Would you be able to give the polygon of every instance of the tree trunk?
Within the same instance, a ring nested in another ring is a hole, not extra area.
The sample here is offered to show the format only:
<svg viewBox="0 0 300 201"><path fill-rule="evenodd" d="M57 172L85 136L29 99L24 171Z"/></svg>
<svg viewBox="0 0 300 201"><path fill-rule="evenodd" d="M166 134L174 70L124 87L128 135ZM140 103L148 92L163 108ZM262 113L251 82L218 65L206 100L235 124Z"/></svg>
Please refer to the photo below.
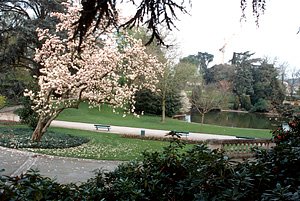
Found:
<svg viewBox="0 0 300 201"><path fill-rule="evenodd" d="M165 99L163 99L162 102L162 111L161 122L165 122L165 118L166 106Z"/></svg>
<svg viewBox="0 0 300 201"><path fill-rule="evenodd" d="M52 118L45 118L41 116L40 116L36 127L32 135L31 140L35 142L39 142L49 126L51 122L48 121Z"/></svg>
<svg viewBox="0 0 300 201"><path fill-rule="evenodd" d="M37 125L32 135L31 140L34 142L39 142L44 134L45 134L52 121L66 108L62 108L58 110L57 110L55 114L44 116L45 115L40 115Z"/></svg>
<svg viewBox="0 0 300 201"><path fill-rule="evenodd" d="M204 119L205 113L202 113L201 122L201 124L204 124Z"/></svg>
<svg viewBox="0 0 300 201"><path fill-rule="evenodd" d="M162 111L161 122L163 122L164 124L165 120L166 106L166 90L164 89L162 93L161 102Z"/></svg>

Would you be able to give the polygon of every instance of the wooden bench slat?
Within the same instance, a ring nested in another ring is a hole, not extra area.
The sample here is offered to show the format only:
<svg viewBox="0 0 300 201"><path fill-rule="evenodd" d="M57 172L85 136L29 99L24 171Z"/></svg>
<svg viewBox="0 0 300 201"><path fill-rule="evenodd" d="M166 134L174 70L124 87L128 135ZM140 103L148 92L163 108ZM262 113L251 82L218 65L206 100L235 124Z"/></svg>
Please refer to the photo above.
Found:
<svg viewBox="0 0 300 201"><path fill-rule="evenodd" d="M96 124L94 124L94 125L97 131L99 128L104 128L108 130L109 132L110 130L110 125Z"/></svg>

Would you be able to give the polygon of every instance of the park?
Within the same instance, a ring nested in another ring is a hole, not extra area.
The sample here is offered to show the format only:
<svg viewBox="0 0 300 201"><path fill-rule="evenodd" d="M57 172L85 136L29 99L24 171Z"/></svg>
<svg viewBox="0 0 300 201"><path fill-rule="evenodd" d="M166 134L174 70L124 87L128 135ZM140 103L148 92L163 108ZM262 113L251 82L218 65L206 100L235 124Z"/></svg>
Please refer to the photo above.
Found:
<svg viewBox="0 0 300 201"><path fill-rule="evenodd" d="M0 190L0 200L246 200L300 200L300 148L300 109L300 71L294 70L288 78L286 63L278 63L270 58L257 56L253 51L234 51L229 61L215 62L216 56L204 50L182 57L178 56L179 47L175 40L169 45L170 38L177 12L184 14L188 13L186 5L170 1L142 1L132 19L121 15L114 1L33 1L0 1L1 26L0 41ZM257 24L265 9L265 2L253 1L252 5ZM243 13L247 6L246 1L240 1ZM218 51L225 56L225 45ZM160 29L162 24L167 30Z"/></svg>

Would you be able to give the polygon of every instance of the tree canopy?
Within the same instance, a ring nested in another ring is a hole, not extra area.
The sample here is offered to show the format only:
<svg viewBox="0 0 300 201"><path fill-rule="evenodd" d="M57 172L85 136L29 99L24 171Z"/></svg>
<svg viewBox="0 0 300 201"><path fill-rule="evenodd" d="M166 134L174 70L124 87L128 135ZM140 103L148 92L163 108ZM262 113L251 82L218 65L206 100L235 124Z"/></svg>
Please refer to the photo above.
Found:
<svg viewBox="0 0 300 201"><path fill-rule="evenodd" d="M31 81L30 75L39 75L39 69L41 66L32 59L35 52L35 48L41 47L41 42L38 40L36 30L38 27L53 30L57 21L53 18L50 17L50 13L53 12L62 11L62 7L60 3L63 0L11 0L0 0L0 93L8 98L10 102L18 103L19 100L23 93L25 86L29 84Z"/></svg>
<svg viewBox="0 0 300 201"><path fill-rule="evenodd" d="M23 67L29 69L33 74L38 75L38 64L32 59L36 48L40 47L41 44L37 37L36 28L47 28L49 29L54 28L57 21L49 16L51 12L61 12L63 8L60 3L63 1L49 0L29 0L25 1L21 0L0 0L0 65L3 70L11 69L13 67Z"/></svg>
<svg viewBox="0 0 300 201"><path fill-rule="evenodd" d="M188 14L187 7L187 3L192 6L192 0L183 0L179 3L175 0L165 0L161 1L153 0L129 0L132 4L136 6L136 10L135 14L126 22L120 25L116 22L119 16L118 10L116 8L117 4L117 0L81 0L82 8L81 15L79 19L76 23L77 27L74 37L78 36L81 42L86 33L95 18L97 22L96 26L103 22L108 26L113 25L119 27L131 28L135 26L143 25L144 26L151 31L151 35L150 40L145 44L150 44L155 39L162 44L165 44L161 36L159 29L160 26L166 27L170 30L176 28L175 21L178 20L178 15L182 13L184 14ZM265 0L252 0L252 11L258 26L260 15L264 13L266 2ZM246 18L245 11L248 5L248 0L240 0L240 4L242 12L242 18Z"/></svg>
<svg viewBox="0 0 300 201"><path fill-rule="evenodd" d="M39 115L39 119L38 124L32 136L32 140L39 141L54 118L66 108L77 108L80 102L85 100L94 106L106 103L116 107L123 107L129 109L128 105L132 104L132 99L135 92L143 87L153 90L157 81L155 73L159 72L162 65L154 56L147 54L141 40L136 40L124 32L121 36L116 34L114 27L107 28L105 34L101 31L93 31L93 26L89 30L89 35L82 40L81 52L78 53L77 48L80 42L78 39L71 40L74 34L74 23L78 18L80 8L66 2L67 13L62 13L58 12L51 14L57 18L59 22L56 26L56 32L51 33L48 29L38 29L38 37L42 44L41 48L37 49L34 60L42 66L38 80L39 91L29 91L25 94L33 100L35 110Z"/></svg>
<svg viewBox="0 0 300 201"><path fill-rule="evenodd" d="M177 14L178 11L182 13L187 13L186 7L183 0L180 4L173 0L164 1L148 0L137 1L135 0L129 0L133 5L137 6L137 10L133 17L126 22L120 25L117 22L119 14L116 8L117 2L114 0L81 0L82 8L81 15L79 19L76 23L78 25L74 36L78 35L81 41L86 34L93 21L96 19L96 28L99 24L104 23L106 28L112 25L119 27L131 28L136 26L143 25L148 28L151 32L151 36L147 44L150 44L155 38L159 43L164 44L164 42L159 31L159 26L166 26L170 30L176 27L174 23L174 20L178 19Z"/></svg>

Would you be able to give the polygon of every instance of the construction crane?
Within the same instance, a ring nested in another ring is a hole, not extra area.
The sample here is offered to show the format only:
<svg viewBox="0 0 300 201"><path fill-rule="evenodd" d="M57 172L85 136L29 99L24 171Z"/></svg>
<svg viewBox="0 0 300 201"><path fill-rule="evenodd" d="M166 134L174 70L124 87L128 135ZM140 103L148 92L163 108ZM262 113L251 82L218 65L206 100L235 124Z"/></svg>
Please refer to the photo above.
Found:
<svg viewBox="0 0 300 201"><path fill-rule="evenodd" d="M232 34L228 39L227 37L227 41L225 37L224 39L224 43L222 47L220 48L219 49L220 53L221 51L222 57L222 61L221 61L223 65L224 63L225 55L227 44L228 46L228 42L232 41L230 40L237 34Z"/></svg>
<svg viewBox="0 0 300 201"><path fill-rule="evenodd" d="M223 43L225 44L218 50L222 53L222 64L224 64L224 61L225 49L227 45L227 42Z"/></svg>

